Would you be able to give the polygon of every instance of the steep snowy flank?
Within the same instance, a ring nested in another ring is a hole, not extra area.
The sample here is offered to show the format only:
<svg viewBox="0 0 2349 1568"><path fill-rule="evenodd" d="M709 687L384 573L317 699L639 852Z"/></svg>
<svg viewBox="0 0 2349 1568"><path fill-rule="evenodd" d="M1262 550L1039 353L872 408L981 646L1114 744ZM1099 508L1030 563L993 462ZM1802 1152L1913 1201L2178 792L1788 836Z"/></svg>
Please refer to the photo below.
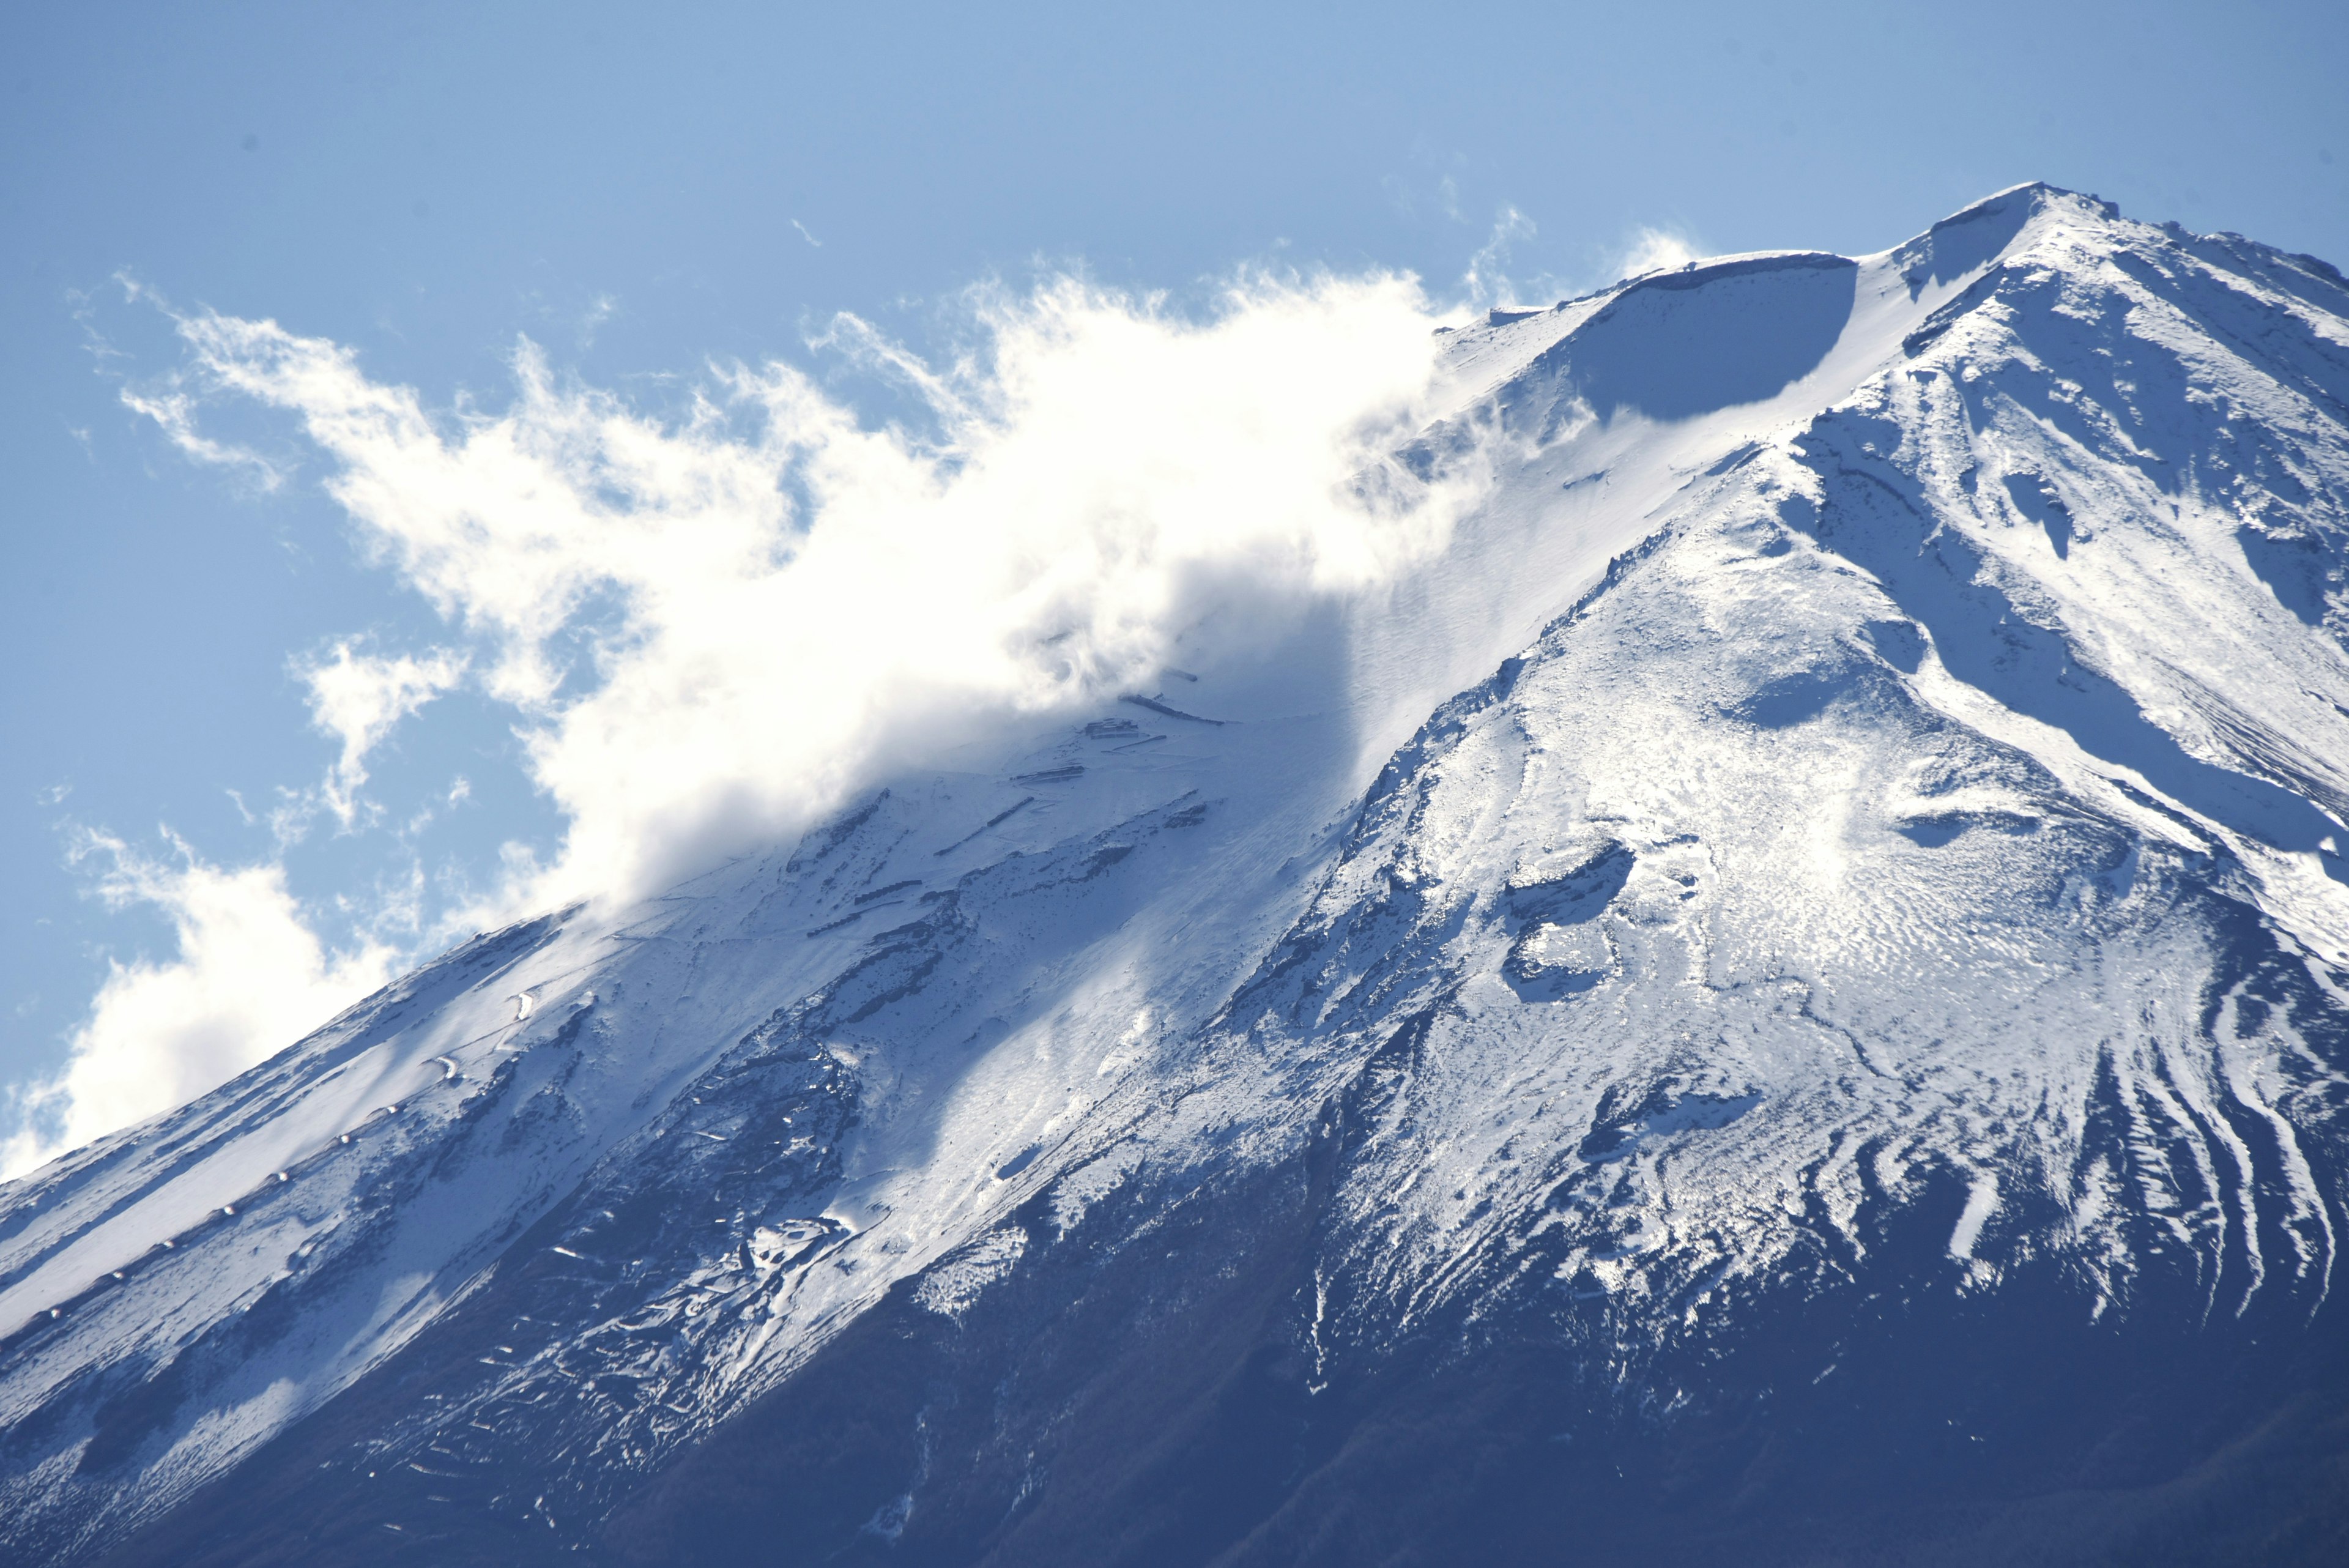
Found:
<svg viewBox="0 0 2349 1568"><path fill-rule="evenodd" d="M1423 470L1500 459L1493 496L1439 565L1242 666L1202 661L1070 731L1034 733L893 784L805 842L725 867L614 919L578 909L473 940L209 1097L0 1189L0 1544L8 1561L371 1559L434 1540L441 1561L586 1551L655 1560L688 1505L709 1530L802 1495L743 1457L854 1383L835 1448L879 1456L806 1506L788 1550L1013 1562L1346 1560L1328 1501L1361 1458L1335 1436L1174 1522L1112 1506L1086 1438L1183 1369L1164 1360L1114 1390L1078 1376L1249 1290L1300 1432L1414 1355L1453 1356L1464 1387L1493 1345L1557 1345L1587 1381L1575 1407L1675 1418L1696 1364L1727 1366L1805 1312L1840 1323L1893 1295L1994 1315L2009 1300L2117 1333L2333 1320L2349 1069L2349 285L2321 262L2125 220L2095 200L2033 186L2000 194L1879 256L1771 254L1697 264L1452 335L1457 411L1404 454Z"/></svg>

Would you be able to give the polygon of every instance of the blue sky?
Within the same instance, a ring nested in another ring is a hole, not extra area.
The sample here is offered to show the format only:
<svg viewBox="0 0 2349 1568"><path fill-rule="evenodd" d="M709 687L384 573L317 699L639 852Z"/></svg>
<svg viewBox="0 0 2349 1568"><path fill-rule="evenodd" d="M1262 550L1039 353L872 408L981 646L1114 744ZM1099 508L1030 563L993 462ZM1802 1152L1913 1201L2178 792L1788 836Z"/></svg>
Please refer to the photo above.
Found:
<svg viewBox="0 0 2349 1568"><path fill-rule="evenodd" d="M1608 281L1650 234L1711 252L1786 246L1877 251L1989 191L2034 177L2106 195L2132 214L2229 230L2349 265L2349 13L2335 5L1071 6L417 5L13 7L0 26L0 458L11 481L0 507L0 1085L55 1072L114 961L171 959L174 928L154 905L98 897L113 859L86 847L98 833L171 862L161 825L211 866L274 865L323 930L420 864L447 889L494 880L502 842L552 846L563 818L523 771L511 711L461 682L369 757L375 826L284 839L269 815L334 763L294 669L356 633L384 650L442 645L449 630L401 574L372 560L292 421L243 405L204 409L208 435L245 443L285 479L194 461L122 394L160 388L187 355L167 312L213 310L348 347L377 385L414 387L431 408L505 403L517 337L536 341L554 369L656 414L682 410L709 362L789 360L868 419L897 412L904 398L862 358L809 345L840 310L925 351L967 327L966 286L1075 270L1112 288L1170 290L1179 311L1243 265L1415 272L1439 303L1467 298L1471 268L1534 299Z"/></svg>

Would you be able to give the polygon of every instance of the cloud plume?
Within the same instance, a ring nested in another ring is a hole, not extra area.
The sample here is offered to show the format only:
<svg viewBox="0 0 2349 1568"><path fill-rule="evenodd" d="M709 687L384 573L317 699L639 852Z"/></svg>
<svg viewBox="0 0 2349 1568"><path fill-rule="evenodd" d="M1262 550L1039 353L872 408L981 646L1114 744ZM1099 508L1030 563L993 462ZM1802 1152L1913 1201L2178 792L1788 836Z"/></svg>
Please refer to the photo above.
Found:
<svg viewBox="0 0 2349 1568"><path fill-rule="evenodd" d="M1697 258L1702 253L1687 236L1674 229L1643 225L1638 228L1613 259L1609 270L1614 277L1625 279L1640 276L1655 271L1682 266Z"/></svg>
<svg viewBox="0 0 2349 1568"><path fill-rule="evenodd" d="M206 314L179 319L195 387L287 410L334 467L326 483L375 551L470 640L477 680L523 723L532 775L568 820L566 839L526 896L536 900L645 890L724 851L802 828L890 763L1003 721L1085 703L1153 673L1178 633L1226 591L1299 597L1361 587L1439 547L1459 496L1423 485L1384 456L1426 416L1434 383L1434 316L1409 279L1236 284L1204 322L1070 280L974 305L977 347L936 369L848 317L828 341L918 399L927 429L872 429L792 366L719 367L684 417L662 421L605 392L564 381L528 342L513 357L517 395L503 413L429 413L415 390L371 381L349 349L265 323ZM441 684L450 667L353 665L325 668L367 695L364 716L321 719L346 739L336 788L351 787L382 727ZM221 461L190 419L161 424L192 458Z"/></svg>
<svg viewBox="0 0 2349 1568"><path fill-rule="evenodd" d="M1072 280L968 296L964 350L938 364L843 316L813 347L896 391L912 417L878 429L798 367L714 365L684 407L658 414L561 375L534 344L518 346L508 405L431 408L416 389L373 380L351 348L263 321L202 312L172 316L186 362L124 400L193 461L250 473L258 459L204 432L205 410L231 400L288 416L368 554L440 612L451 647L400 653L347 639L297 666L316 726L338 745L322 786L287 794L363 832L379 815L362 794L373 749L460 683L510 710L530 781L562 814L560 843L507 845L500 886L465 907L405 921L426 939L559 900L643 894L737 849L783 840L887 772L1011 723L1072 711L1152 680L1179 638L1236 602L1258 629L1322 597L1370 588L1432 557L1474 495L1474 479L1425 483L1390 456L1438 410L1437 310L1408 277L1238 279L1198 315ZM7 1149L13 1167L177 1102L291 1042L408 961L366 932L335 950L316 934L274 864L222 870L181 845L165 862L93 836L109 899L157 904L180 935L175 961L115 966L59 1079L31 1093L41 1125Z"/></svg>

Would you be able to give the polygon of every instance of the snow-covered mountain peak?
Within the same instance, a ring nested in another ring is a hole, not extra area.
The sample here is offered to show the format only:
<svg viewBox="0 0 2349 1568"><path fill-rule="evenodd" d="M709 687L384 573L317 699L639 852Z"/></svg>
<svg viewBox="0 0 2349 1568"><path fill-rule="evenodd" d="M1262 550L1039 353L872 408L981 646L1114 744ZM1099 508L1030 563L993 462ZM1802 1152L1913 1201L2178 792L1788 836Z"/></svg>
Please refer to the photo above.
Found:
<svg viewBox="0 0 2349 1568"><path fill-rule="evenodd" d="M2325 1314L2342 1210L2349 784L2349 286L2321 262L2128 221L2095 199L2033 184L2000 193L1875 256L1776 252L1695 263L1446 336L1454 410L1400 454L1420 474L1486 464L1487 497L1433 565L1237 658L1215 650L1077 723L1047 725L894 780L823 829L615 915L574 909L470 942L211 1096L0 1189L0 1533L20 1555L144 1561L215 1539L367 1559L420 1532L481 1552L658 1558L687 1514L715 1531L789 1506L824 1550L1082 1562L1119 1490L1078 1483L1216 1367L1287 1366L1268 1429L1359 1434L1411 1366L1547 1367L1556 1419L1670 1430L1702 1366L1716 1408L1777 1408L1891 1334L1888 1314L2002 1313L2147 1336ZM1350 1436L1289 1456L1299 1478L1368 1475ZM1316 1480L1293 1478L1250 1519L1308 1507ZM756 1467L781 1452L850 1502ZM303 1523L246 1517L232 1495L279 1499Z"/></svg>

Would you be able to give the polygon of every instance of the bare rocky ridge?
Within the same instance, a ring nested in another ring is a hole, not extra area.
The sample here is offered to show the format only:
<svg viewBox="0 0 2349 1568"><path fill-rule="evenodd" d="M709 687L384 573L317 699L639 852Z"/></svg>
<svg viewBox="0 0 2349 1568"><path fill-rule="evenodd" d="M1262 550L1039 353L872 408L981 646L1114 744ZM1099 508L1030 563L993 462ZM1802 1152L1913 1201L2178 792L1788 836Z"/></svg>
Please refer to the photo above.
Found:
<svg viewBox="0 0 2349 1568"><path fill-rule="evenodd" d="M618 917L571 909L462 947L212 1096L0 1189L0 1558L28 1563L691 1562L1155 1563L2338 1561L2349 1542L2349 1376L2332 1287L2344 1221L2349 1054L2349 285L2322 262L2127 221L2091 198L2026 186L1872 258L1782 254L1701 264L1454 335L1458 412L1403 454L1419 472L1506 454L1491 499L1426 577L1304 628L1279 649L891 786L801 845L723 867Z"/></svg>

